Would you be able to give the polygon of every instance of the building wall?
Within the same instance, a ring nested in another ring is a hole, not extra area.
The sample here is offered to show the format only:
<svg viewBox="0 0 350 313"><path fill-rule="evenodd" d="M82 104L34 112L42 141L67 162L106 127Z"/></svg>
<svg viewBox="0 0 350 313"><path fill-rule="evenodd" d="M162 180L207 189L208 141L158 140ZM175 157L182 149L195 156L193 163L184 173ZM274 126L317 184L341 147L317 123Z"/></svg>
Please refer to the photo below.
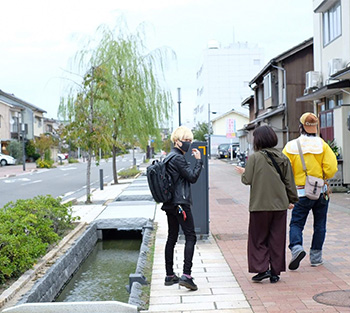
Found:
<svg viewBox="0 0 350 313"><path fill-rule="evenodd" d="M323 85L327 84L328 76L328 63L330 59L337 58L341 58L343 67L345 67L350 61L350 1L341 1L341 11L342 31L341 36L337 38L326 46L323 46L322 19L322 13L314 13L314 45L315 47L314 52L315 64L314 62L315 71L318 71L322 73L322 77ZM320 0L314 0L314 8L315 10L322 1Z"/></svg>
<svg viewBox="0 0 350 313"><path fill-rule="evenodd" d="M226 136L226 127L227 119L234 119L236 122L236 132L240 129L241 129L249 122L249 118L248 118L233 112L226 115L221 118L219 118L212 122L212 126L213 132L216 135L222 135Z"/></svg>
<svg viewBox="0 0 350 313"><path fill-rule="evenodd" d="M10 118L10 111L8 105L5 104L0 101L0 141L10 140L11 136L10 129L10 122L9 124Z"/></svg>
<svg viewBox="0 0 350 313"><path fill-rule="evenodd" d="M216 112L221 115L233 109L242 113L249 114L247 109L241 107L242 101L252 94L251 90L248 85L251 78L260 70L264 63L264 55L263 50L256 45L250 45L247 43L235 43L227 47L221 48L218 43L217 46L206 49L203 53L203 61L197 73L197 93L196 106L194 112L195 124L207 121L208 111L208 103L210 103L210 110Z"/></svg>
<svg viewBox="0 0 350 313"><path fill-rule="evenodd" d="M301 115L306 112L313 112L313 102L297 102L296 99L302 97L304 93L306 77L306 72L312 71L314 67L313 62L314 62L313 55L313 45L310 46L287 58L283 61L286 72L287 90L287 107L289 138L285 138L285 143L290 140L297 138L299 135L299 120Z"/></svg>
<svg viewBox="0 0 350 313"><path fill-rule="evenodd" d="M43 114L38 112L35 112L34 115L34 122L33 133L34 137L38 137L45 132L44 129L44 121Z"/></svg>

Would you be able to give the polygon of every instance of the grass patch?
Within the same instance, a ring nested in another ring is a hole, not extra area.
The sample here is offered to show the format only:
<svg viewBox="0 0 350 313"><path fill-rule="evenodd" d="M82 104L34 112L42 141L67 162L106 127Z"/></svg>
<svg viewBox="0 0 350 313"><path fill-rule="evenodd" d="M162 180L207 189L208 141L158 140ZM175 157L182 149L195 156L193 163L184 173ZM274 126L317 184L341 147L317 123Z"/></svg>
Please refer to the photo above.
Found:
<svg viewBox="0 0 350 313"><path fill-rule="evenodd" d="M141 171L136 168L136 166L133 167L125 170L122 170L118 172L118 176L121 178L133 178L141 172Z"/></svg>
<svg viewBox="0 0 350 313"><path fill-rule="evenodd" d="M157 223L154 223L154 228L151 234L151 238L149 242L149 251L147 257L146 264L144 268L144 272L143 275L148 279L146 280L150 283L147 285L145 285L141 287L142 293L140 299L144 302L144 306L140 309L143 310L148 310L149 308L149 302L151 285L150 284L152 280L152 272L154 260L155 243L157 228Z"/></svg>

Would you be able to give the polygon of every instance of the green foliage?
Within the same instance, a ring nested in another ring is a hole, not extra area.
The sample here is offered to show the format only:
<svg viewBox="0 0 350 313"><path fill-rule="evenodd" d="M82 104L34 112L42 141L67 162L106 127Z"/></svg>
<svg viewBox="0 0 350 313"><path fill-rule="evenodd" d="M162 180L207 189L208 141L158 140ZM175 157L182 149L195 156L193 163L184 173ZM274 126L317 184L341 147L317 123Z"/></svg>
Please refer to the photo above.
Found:
<svg viewBox="0 0 350 313"><path fill-rule="evenodd" d="M194 138L196 140L201 141L205 141L207 140L206 137L208 134L208 123L198 123L195 128L193 132ZM210 132L211 134L213 133L211 132Z"/></svg>
<svg viewBox="0 0 350 313"><path fill-rule="evenodd" d="M119 171L118 175L122 178L127 178L134 177L138 174L140 173L140 169L139 171L135 166L133 167L132 168Z"/></svg>
<svg viewBox="0 0 350 313"><path fill-rule="evenodd" d="M71 157L68 158L68 163L79 163L79 161L78 160Z"/></svg>
<svg viewBox="0 0 350 313"><path fill-rule="evenodd" d="M341 147L337 146L335 139L331 140L332 141L328 140L327 142L328 144L336 156L337 157L339 157L340 153L340 148Z"/></svg>
<svg viewBox="0 0 350 313"><path fill-rule="evenodd" d="M37 153L36 150L33 140L29 140L26 142L25 149L26 153L26 157L35 161L39 158L40 158L40 154Z"/></svg>
<svg viewBox="0 0 350 313"><path fill-rule="evenodd" d="M83 70L82 82L72 86L67 97L62 98L58 115L68 122L64 136L73 142L77 146L87 151L90 156L100 148L105 151L112 150L115 159L117 149L128 143L135 145L135 141L145 148L150 137L159 136L159 124L168 118L168 112L172 105L171 94L164 87L164 61L170 49L158 49L151 51L147 50L144 41L144 28L139 27L135 34L128 32L125 22L121 19L115 29L110 29L106 26L100 26L95 37L100 41L96 42L88 42L86 46L76 54L75 60L80 70ZM116 166L112 175L116 178ZM87 181L87 186L91 185Z"/></svg>
<svg viewBox="0 0 350 313"><path fill-rule="evenodd" d="M61 199L56 199L48 195L46 196L38 196L32 199L24 200L20 200L6 204L4 208L0 211L0 285L7 279L15 278L34 265L39 258L46 253L48 246L57 242L63 235L68 230L73 228L73 222L77 219L72 217L72 210L69 204L61 204Z"/></svg>
<svg viewBox="0 0 350 313"><path fill-rule="evenodd" d="M21 142L16 140L12 140L9 144L7 148L7 149L12 157L13 157L19 161L21 161L23 158L23 147Z"/></svg>
<svg viewBox="0 0 350 313"><path fill-rule="evenodd" d="M50 149L55 143L51 135L45 134L41 134L40 137L35 139L34 141L34 145L37 150L38 150L41 157L43 159L49 160L50 159L50 155L47 153L50 153Z"/></svg>
<svg viewBox="0 0 350 313"><path fill-rule="evenodd" d="M45 160L39 159L36 162L37 168L52 168L54 163L54 161L53 160L49 160L43 159Z"/></svg>
<svg viewBox="0 0 350 313"><path fill-rule="evenodd" d="M168 139L164 140L163 143L162 150L163 150L167 153L171 152L170 151L172 146L172 143L169 137Z"/></svg>

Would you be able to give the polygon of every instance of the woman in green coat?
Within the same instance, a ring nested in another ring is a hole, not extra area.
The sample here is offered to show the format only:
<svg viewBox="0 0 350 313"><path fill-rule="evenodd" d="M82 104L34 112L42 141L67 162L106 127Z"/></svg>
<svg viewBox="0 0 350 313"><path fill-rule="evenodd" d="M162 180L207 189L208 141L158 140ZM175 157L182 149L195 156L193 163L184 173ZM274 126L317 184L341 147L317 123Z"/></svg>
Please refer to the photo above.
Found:
<svg viewBox="0 0 350 313"><path fill-rule="evenodd" d="M250 185L250 197L249 210L250 214L248 236L248 268L250 273L259 273L251 278L254 282L259 282L269 277L271 283L275 283L279 281L280 272L285 271L286 265L285 253L286 249L286 233L287 209L293 209L293 203L298 202L298 197L291 166L287 157L274 147L278 144L277 135L271 127L267 126L260 126L253 133L253 145L255 153L249 157L245 168L236 166L237 172L242 175L241 180L243 184Z"/></svg>

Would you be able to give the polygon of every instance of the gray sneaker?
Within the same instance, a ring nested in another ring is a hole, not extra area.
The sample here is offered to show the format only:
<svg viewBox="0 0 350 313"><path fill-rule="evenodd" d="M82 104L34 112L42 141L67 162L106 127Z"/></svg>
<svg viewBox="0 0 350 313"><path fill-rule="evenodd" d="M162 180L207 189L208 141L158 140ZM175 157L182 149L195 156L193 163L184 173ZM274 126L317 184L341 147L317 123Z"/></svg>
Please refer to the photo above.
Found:
<svg viewBox="0 0 350 313"><path fill-rule="evenodd" d="M198 289L197 285L193 282L193 277L189 278L187 276L183 275L182 275L179 281L179 285L187 288L194 291Z"/></svg>
<svg viewBox="0 0 350 313"><path fill-rule="evenodd" d="M292 259L289 264L289 270L296 270L299 266L302 259L306 256L306 252L303 250L299 250L298 252L294 253L292 253Z"/></svg>
<svg viewBox="0 0 350 313"><path fill-rule="evenodd" d="M322 265L323 263L322 254L322 250L320 250L310 249L310 262L312 267L316 267Z"/></svg>

